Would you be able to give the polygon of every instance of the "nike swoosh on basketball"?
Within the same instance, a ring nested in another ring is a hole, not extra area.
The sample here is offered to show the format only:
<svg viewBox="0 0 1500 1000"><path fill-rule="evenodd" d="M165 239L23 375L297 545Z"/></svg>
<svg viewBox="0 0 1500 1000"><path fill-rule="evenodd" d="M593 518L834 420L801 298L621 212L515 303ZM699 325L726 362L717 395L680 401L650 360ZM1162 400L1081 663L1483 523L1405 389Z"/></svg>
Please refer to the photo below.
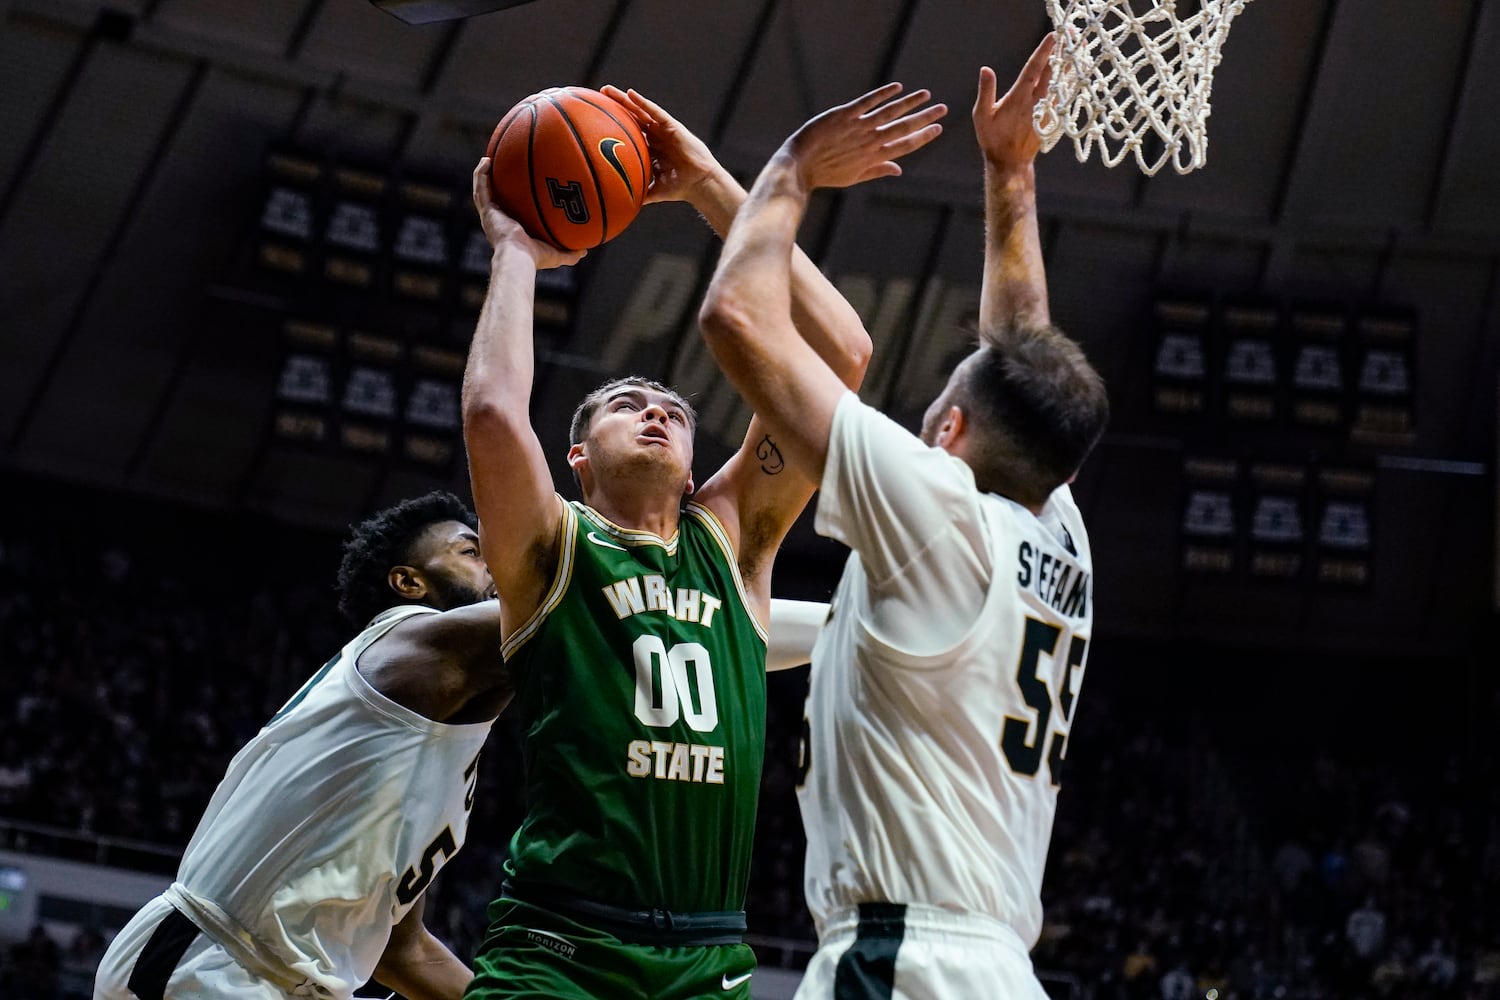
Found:
<svg viewBox="0 0 1500 1000"><path fill-rule="evenodd" d="M724 974L721 985L723 990L730 990L747 981L753 976L751 971L731 979L728 974Z"/></svg>
<svg viewBox="0 0 1500 1000"><path fill-rule="evenodd" d="M599 141L598 146L600 154L617 174L625 185L630 195L634 198L633 186L625 169L618 157L617 148L624 144L623 140L607 136Z"/></svg>
<svg viewBox="0 0 1500 1000"><path fill-rule="evenodd" d="M622 551L627 551L624 547L600 538L595 532L589 531L586 536L588 540L599 546L615 549Z"/></svg>

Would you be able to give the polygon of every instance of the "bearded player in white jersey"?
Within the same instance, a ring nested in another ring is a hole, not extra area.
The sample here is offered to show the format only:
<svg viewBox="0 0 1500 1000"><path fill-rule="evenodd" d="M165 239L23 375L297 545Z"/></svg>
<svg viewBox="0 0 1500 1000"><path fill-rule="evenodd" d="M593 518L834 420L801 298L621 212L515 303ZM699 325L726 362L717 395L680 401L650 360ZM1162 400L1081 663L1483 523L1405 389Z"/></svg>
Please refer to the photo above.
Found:
<svg viewBox="0 0 1500 1000"><path fill-rule="evenodd" d="M768 425L790 462L822 484L815 527L853 549L814 653L800 803L808 836L806 891L820 940L798 998L1045 998L1027 955L1041 929L1040 885L1056 807L1057 786L1091 632L1093 601L1089 539L1067 485L1101 434L1109 411L1103 383L1075 344L1050 325L1035 206L1033 106L1047 88L1051 38L1040 45L1009 92L997 100L994 71L982 69L973 120L985 161L987 238L978 347L958 365L924 418L920 439L858 401L799 338L788 316L787 274L790 246L814 187L844 187L900 172L893 161L908 151L868 114L901 90L897 83L818 116L789 138L762 172L726 241L701 317L710 348L726 374ZM928 141L940 127L934 122L907 142Z"/></svg>
<svg viewBox="0 0 1500 1000"><path fill-rule="evenodd" d="M347 998L372 975L410 1000L461 997L471 971L422 926L423 893L438 869L462 847L474 793L480 749L511 692L500 653L500 622L493 581L481 557L472 514L451 494L435 492L388 509L359 525L346 545L339 576L341 610L363 630L306 683L233 759L187 848L173 885L139 911L114 939L96 973L95 1000Z"/></svg>

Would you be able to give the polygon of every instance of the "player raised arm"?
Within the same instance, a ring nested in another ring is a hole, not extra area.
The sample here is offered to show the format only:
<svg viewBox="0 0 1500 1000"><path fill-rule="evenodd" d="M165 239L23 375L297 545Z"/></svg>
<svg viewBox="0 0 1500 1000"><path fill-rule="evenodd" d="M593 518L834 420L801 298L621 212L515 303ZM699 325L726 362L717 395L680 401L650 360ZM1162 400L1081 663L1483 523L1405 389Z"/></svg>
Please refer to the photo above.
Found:
<svg viewBox="0 0 1500 1000"><path fill-rule="evenodd" d="M1045 272L1038 229L1034 164L1041 142L1033 124L1033 108L1045 95L1052 75L1049 60L1056 38L1050 33L1041 41L1008 91L997 99L997 76L989 66L980 69L977 97L972 114L975 132L984 160L986 219L986 248L980 312L981 330L994 332L1013 324L1045 327L1050 321Z"/></svg>
<svg viewBox="0 0 1500 1000"><path fill-rule="evenodd" d="M503 626L507 635L528 619L537 607L555 566L561 510L546 459L529 417L529 407L534 375L533 308L536 271L578 262L584 253L558 250L530 236L495 205L490 188L490 159L481 159L473 174L473 201L492 250L489 286L469 352L463 387L463 429L477 514L481 524L481 546L501 601Z"/></svg>
<svg viewBox="0 0 1500 1000"><path fill-rule="evenodd" d="M645 202L685 201L698 211L722 240L749 194L697 136L660 107L635 90L625 92L606 86L604 92L633 110L647 135L653 157L653 181ZM845 383L855 388L862 379L871 351L871 341L857 313L799 246L794 246L791 274L793 322L812 347Z"/></svg>
<svg viewBox="0 0 1500 1000"><path fill-rule="evenodd" d="M922 89L902 96L900 84L892 83L817 116L792 135L765 166L733 223L700 315L704 337L725 375L765 422L791 466L815 482L821 479L834 407L849 389L798 333L792 322L792 247L812 191L819 187L845 187L901 172L895 161L927 144L940 134L945 105L927 105L931 93Z"/></svg>
<svg viewBox="0 0 1500 1000"><path fill-rule="evenodd" d="M816 482L787 466L774 436L758 416L752 420L740 449L697 491L696 499L720 517L735 544L742 574L765 619L765 601L769 599L771 557L816 488ZM688 128L638 91L606 87L603 92L631 109L642 126L652 151L654 180L646 202L684 201L693 206L721 238L725 238L748 193ZM791 250L790 303L792 323L814 352L844 385L855 389L862 382L871 353L871 340L855 310L802 250L794 245Z"/></svg>

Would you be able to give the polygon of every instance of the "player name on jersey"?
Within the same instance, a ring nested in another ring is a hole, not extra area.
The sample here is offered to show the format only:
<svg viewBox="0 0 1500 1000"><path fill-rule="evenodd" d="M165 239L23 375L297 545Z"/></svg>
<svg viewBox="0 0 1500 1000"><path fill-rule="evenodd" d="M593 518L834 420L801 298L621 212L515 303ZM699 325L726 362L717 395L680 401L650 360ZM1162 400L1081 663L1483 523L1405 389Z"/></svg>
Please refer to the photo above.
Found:
<svg viewBox="0 0 1500 1000"><path fill-rule="evenodd" d="M1090 585L1089 575L1072 562L1033 547L1029 542L1024 541L1019 545L1017 582L1021 587L1032 590L1047 604L1064 616L1081 617L1087 614Z"/></svg>
<svg viewBox="0 0 1500 1000"><path fill-rule="evenodd" d="M649 612L663 612L679 620L711 627L715 614L722 606L721 599L695 589L677 588L674 595L662 575L649 574L639 577L632 577L609 584L601 589L616 616L622 620L634 615Z"/></svg>

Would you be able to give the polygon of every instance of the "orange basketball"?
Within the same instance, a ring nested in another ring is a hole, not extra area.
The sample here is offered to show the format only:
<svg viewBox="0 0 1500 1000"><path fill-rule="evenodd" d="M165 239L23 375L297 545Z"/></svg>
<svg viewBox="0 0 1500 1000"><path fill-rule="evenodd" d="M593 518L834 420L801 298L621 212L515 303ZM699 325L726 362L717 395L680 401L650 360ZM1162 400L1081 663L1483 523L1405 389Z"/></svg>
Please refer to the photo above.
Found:
<svg viewBox="0 0 1500 1000"><path fill-rule="evenodd" d="M500 120L492 135L487 152L492 161L492 190L498 205L533 236L566 250L592 249L619 235L636 218L652 175L645 136L628 111L616 101L596 91L580 87L550 88L521 101Z"/></svg>

